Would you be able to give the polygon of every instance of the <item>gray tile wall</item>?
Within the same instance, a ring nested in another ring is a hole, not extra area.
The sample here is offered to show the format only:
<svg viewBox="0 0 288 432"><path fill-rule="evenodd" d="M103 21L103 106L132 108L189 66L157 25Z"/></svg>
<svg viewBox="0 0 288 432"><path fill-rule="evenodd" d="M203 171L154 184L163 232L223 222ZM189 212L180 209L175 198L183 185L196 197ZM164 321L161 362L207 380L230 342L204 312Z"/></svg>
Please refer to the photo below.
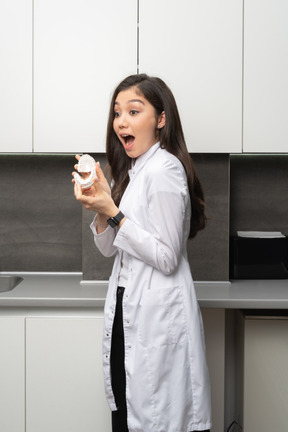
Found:
<svg viewBox="0 0 288 432"><path fill-rule="evenodd" d="M82 263L81 236L81 208L74 198L71 173L74 165L74 157L69 155L9 155L1 154L0 160L0 271L65 271L69 272L81 271Z"/></svg>
<svg viewBox="0 0 288 432"><path fill-rule="evenodd" d="M229 155L225 154L194 154L193 159L204 189L206 204L206 214L209 219L206 229L198 233L196 238L188 241L188 254L194 280L202 281L208 280L212 281L225 280L229 280Z"/></svg>
<svg viewBox="0 0 288 432"><path fill-rule="evenodd" d="M74 198L71 174L75 161L73 155L9 155L1 154L0 162L0 271L83 271L83 278L87 280L95 279L108 280L114 260L105 258L95 248L89 226L94 214L82 208ZM229 226L229 156L218 154L193 155L198 174L204 187L209 221L206 229L198 233L197 238L188 241L188 252L194 280L227 280L229 276L228 254ZM92 155L105 166L105 155Z"/></svg>
<svg viewBox="0 0 288 432"><path fill-rule="evenodd" d="M92 213L81 208L80 204L74 199L71 178L74 162L73 155L9 155L1 154L0 162L0 271L83 271L83 279L108 279L111 271L113 260L102 257L94 245L89 225L93 217ZM230 155L230 204L229 200L229 155L217 154L195 154L193 157L197 171L204 187L209 221L206 229L188 242L188 252L194 280L229 280L229 234L233 235L238 230L277 230L288 236L288 155ZM98 159L105 165L105 155L93 155Z"/></svg>

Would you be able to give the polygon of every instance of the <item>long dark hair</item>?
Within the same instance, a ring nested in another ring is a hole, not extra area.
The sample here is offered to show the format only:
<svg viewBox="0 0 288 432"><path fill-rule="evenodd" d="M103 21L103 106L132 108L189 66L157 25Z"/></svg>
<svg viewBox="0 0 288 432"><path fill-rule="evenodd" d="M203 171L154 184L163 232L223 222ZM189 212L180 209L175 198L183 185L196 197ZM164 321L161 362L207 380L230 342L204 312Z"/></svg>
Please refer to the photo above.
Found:
<svg viewBox="0 0 288 432"><path fill-rule="evenodd" d="M129 178L128 171L131 167L131 160L127 155L116 134L113 129L114 113L114 107L116 99L119 93L134 86L138 92L146 98L155 109L156 115L160 115L164 110L165 114L165 126L159 130L159 139L161 148L165 148L169 152L174 155L181 161L186 173L191 202L192 212L190 227L190 238L195 237L198 231L204 228L207 222L204 210L205 208L203 188L197 175L192 160L188 152L185 141L182 127L175 99L171 91L165 83L159 78L155 77L151 77L145 74L132 75L123 80L116 88L112 97L107 128L106 153L110 171L111 178L113 179L112 196L117 207L129 182Z"/></svg>

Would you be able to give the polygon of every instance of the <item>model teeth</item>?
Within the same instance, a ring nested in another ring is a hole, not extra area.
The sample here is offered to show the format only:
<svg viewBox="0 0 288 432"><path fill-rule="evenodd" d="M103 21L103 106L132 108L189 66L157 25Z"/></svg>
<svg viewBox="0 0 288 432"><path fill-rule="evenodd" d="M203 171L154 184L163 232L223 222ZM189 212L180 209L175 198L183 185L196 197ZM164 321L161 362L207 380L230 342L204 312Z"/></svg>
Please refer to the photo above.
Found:
<svg viewBox="0 0 288 432"><path fill-rule="evenodd" d="M77 173L74 174L74 178L76 183L80 185L82 189L86 189L92 186L93 184L93 179L98 176L96 176L95 164L96 164L94 158L87 154L83 154L85 155L81 156L78 162L78 172L87 174L89 173L91 174L87 177L83 178Z"/></svg>

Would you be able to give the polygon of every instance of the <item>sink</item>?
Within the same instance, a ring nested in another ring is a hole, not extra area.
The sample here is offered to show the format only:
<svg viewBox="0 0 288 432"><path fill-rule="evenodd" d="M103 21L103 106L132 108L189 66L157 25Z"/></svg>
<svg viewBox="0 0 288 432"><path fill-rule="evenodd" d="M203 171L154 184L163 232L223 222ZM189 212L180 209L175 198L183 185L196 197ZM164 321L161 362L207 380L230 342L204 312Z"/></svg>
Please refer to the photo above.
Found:
<svg viewBox="0 0 288 432"><path fill-rule="evenodd" d="M22 277L9 275L0 275L0 292L10 291L11 290L15 288L23 279Z"/></svg>

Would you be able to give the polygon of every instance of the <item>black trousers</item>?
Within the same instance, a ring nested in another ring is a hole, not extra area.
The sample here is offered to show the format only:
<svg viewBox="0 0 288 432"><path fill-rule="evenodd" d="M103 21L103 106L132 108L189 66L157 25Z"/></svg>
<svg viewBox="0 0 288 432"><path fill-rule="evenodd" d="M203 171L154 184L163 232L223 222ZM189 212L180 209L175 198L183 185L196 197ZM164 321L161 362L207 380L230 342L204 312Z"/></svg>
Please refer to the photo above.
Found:
<svg viewBox="0 0 288 432"><path fill-rule="evenodd" d="M117 408L117 411L112 411L112 432L129 432L127 424L126 386L126 380L124 362L124 341L123 318L122 305L124 289L123 287L117 287L117 298L114 322L113 325L111 347L111 372L112 388Z"/></svg>
<svg viewBox="0 0 288 432"><path fill-rule="evenodd" d="M113 324L111 346L111 355L110 359L111 365L111 372L112 388L118 410L112 412L112 432L129 432L127 421L126 389L126 381L124 361L125 356L124 345L123 315L122 302L123 304L123 296L125 288L121 287L117 287L117 298L114 322ZM210 432L209 430L201 432ZM142 432L148 432L147 430Z"/></svg>

